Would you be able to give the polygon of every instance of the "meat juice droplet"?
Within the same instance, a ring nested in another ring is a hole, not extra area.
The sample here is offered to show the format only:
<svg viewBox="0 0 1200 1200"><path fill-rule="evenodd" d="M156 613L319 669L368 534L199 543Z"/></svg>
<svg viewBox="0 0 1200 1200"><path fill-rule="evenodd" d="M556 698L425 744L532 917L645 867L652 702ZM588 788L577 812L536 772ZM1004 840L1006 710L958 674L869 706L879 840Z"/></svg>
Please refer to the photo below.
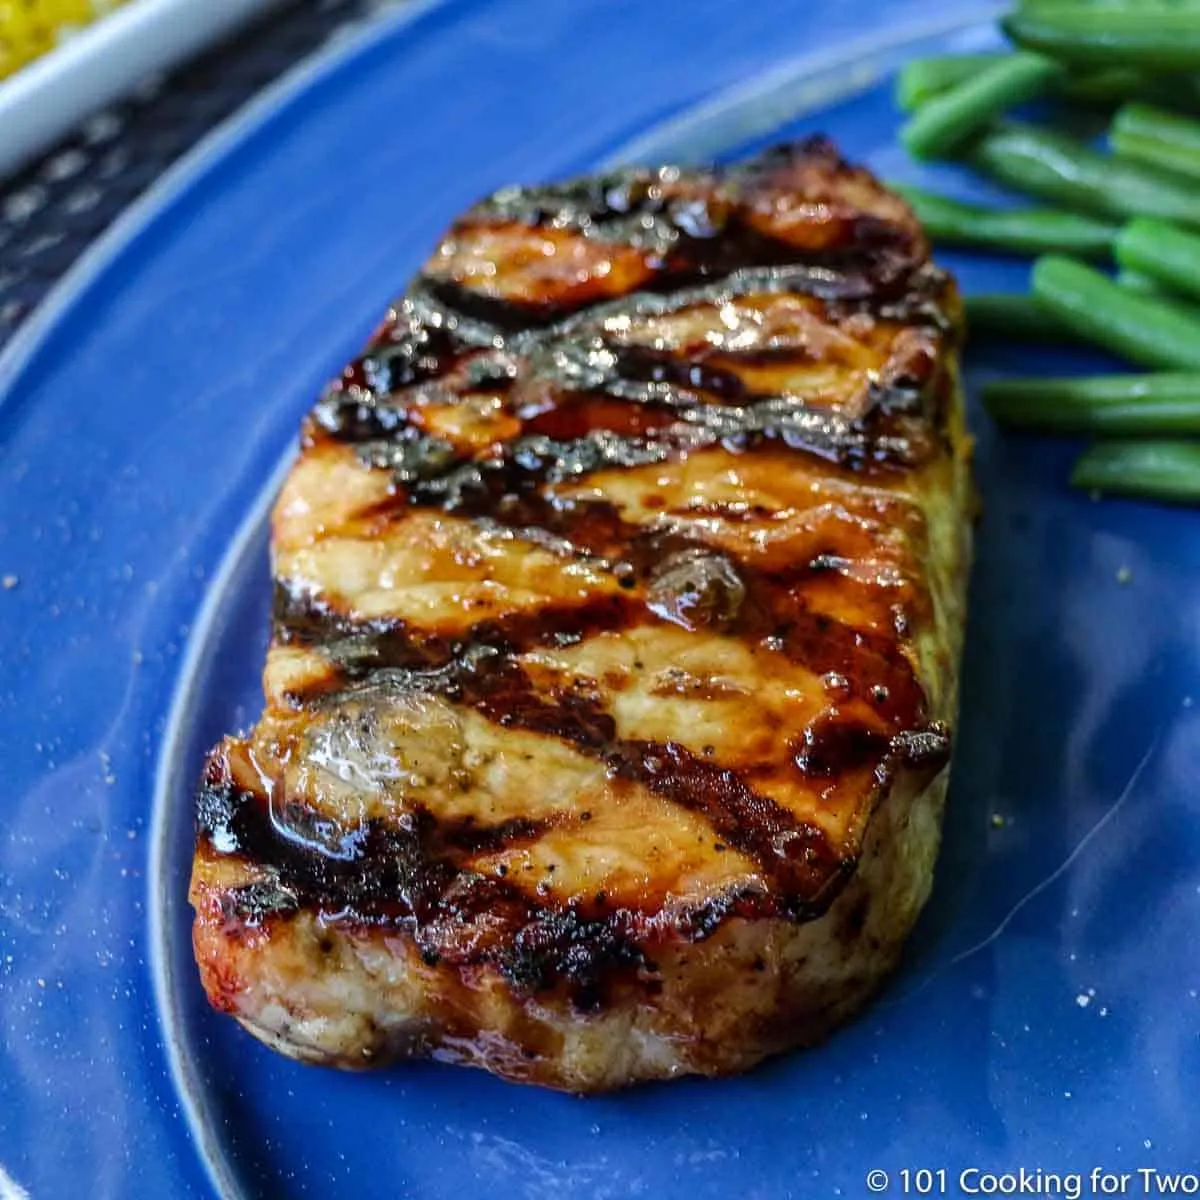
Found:
<svg viewBox="0 0 1200 1200"><path fill-rule="evenodd" d="M827 693L833 698L847 698L852 690L850 680L844 675L836 671L831 671L822 676L822 683Z"/></svg>

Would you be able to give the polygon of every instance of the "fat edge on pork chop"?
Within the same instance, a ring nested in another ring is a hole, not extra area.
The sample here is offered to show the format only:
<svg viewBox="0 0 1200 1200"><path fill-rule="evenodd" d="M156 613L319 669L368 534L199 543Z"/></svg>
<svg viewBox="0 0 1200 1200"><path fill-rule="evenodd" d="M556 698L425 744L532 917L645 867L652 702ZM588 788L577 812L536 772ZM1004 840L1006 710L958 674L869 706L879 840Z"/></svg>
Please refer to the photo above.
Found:
<svg viewBox="0 0 1200 1200"><path fill-rule="evenodd" d="M782 1049L816 1042L860 1007L892 969L930 887L946 787L969 552L970 470L957 367L961 304L907 205L817 137L726 169L629 169L549 187L504 189L459 218L357 360L326 391L302 426L302 450L272 513L273 624L259 724L211 751L198 797L192 899L196 961L210 1001L272 1047L305 1061L357 1068L411 1055L473 1064L509 1078L583 1092L689 1073L737 1072Z"/></svg>

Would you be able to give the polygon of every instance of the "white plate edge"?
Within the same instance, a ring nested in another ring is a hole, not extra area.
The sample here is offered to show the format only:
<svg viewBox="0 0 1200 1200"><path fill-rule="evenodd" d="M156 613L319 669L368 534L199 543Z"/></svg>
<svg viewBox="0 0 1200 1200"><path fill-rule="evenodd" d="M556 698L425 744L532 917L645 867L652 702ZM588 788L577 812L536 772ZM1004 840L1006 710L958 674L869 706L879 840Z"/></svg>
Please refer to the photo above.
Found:
<svg viewBox="0 0 1200 1200"><path fill-rule="evenodd" d="M219 3L198 3L194 0L137 0L95 20L69 39L0 82L0 125L7 133L0 145L0 180L65 135L85 117L135 88L139 81L156 72L170 68L251 19L281 5L285 0L223 0Z"/></svg>

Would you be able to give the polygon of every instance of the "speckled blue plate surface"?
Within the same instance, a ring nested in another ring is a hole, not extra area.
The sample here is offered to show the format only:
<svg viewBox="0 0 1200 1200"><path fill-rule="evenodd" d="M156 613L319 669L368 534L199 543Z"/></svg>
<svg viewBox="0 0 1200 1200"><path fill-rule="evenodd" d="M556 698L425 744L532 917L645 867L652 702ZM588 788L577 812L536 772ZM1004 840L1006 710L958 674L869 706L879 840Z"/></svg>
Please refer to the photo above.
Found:
<svg viewBox="0 0 1200 1200"><path fill-rule="evenodd" d="M904 1194L904 1170L945 1169L949 1195L963 1170L1133 1173L1126 1195L1142 1194L1137 1168L1194 1169L1200 1138L1200 964L1194 946L1200 907L1199 709L1200 515L1069 495L1063 482L1073 445L1001 437L975 412L983 498L953 792L937 885L902 971L877 1004L823 1047L724 1082L686 1081L586 1102L427 1063L354 1077L283 1061L207 1009L191 964L187 901L192 785L204 748L256 714L269 598L263 511L303 411L359 344L451 216L501 182L543 180L615 158L730 157L787 134L822 129L886 177L915 177L896 145L889 73L908 53L987 44L986 6L905 0L689 1L685 18L630 0L462 0L406 10L295 79L185 164L98 249L0 364L0 1045L0 1197L334 1196L699 1197L864 1196L868 1170L887 1171L890 1195ZM1002 370L1101 368L1101 358L1010 349L971 351L971 380ZM969 290L1021 286L1024 263L948 257ZM964 194L984 191L950 170L928 176Z"/></svg>

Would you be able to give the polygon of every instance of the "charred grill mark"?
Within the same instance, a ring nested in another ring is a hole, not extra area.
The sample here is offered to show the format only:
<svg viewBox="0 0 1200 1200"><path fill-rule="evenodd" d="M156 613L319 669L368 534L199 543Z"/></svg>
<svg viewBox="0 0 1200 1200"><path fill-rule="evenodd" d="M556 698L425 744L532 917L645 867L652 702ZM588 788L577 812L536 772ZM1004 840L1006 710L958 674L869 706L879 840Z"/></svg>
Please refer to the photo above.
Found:
<svg viewBox="0 0 1200 1200"><path fill-rule="evenodd" d="M280 642L327 647L329 655L354 680L383 668L438 669L481 649L518 655L540 646L571 645L599 633L620 631L657 618L692 628L705 627L758 643L819 675L835 673L846 678L855 695L881 694L873 707L893 730L922 725L925 696L909 661L890 638L805 609L802 592L808 579L844 569L864 549L842 532L828 548L786 569L772 571L754 567L696 532L628 523L609 502L559 500L538 491L504 495L498 501L482 490L460 496L459 510L556 552L610 570L626 591L594 597L585 602L523 610L448 633L409 627L394 617L367 621L348 617L310 594L276 582L275 618ZM879 586L842 576L838 584L874 596ZM882 595L876 603L881 611L893 601ZM920 596L910 602L923 609Z"/></svg>
<svg viewBox="0 0 1200 1200"><path fill-rule="evenodd" d="M673 389L686 389L716 397L724 403L739 403L747 398L747 390L741 378L733 371L710 365L693 357L677 355L640 346L621 346L612 351L614 372L618 377Z"/></svg>
<svg viewBox="0 0 1200 1200"><path fill-rule="evenodd" d="M423 494L427 491L440 492L447 486L446 480L459 474L461 459L455 447L445 439L429 435L414 425L406 423L397 427L396 432L387 437L361 442L358 449L359 458L366 467L389 470L397 483L408 486L414 494Z"/></svg>
<svg viewBox="0 0 1200 1200"><path fill-rule="evenodd" d="M702 521L712 517L728 523L761 521L770 514L760 509L738 505L690 503L686 509L687 525L667 520L641 524L625 520L611 501L569 498L539 492L503 496L494 506L477 509L468 506L459 514L476 519L482 526L506 529L536 545L611 568L626 587L653 586L680 556L699 555L726 562L739 577L755 583L756 596L776 595L772 605L758 605L762 615L752 635L765 637L781 623L771 615L792 599L781 592L832 571L843 575L855 561L871 555L874 535L854 525L836 527L831 531L818 527L806 535L812 548L802 547L799 560L778 571L754 567L703 535ZM872 518L887 529L906 518L890 505ZM873 584L847 578L845 584L877 589ZM795 615L788 611L783 622Z"/></svg>
<svg viewBox="0 0 1200 1200"><path fill-rule="evenodd" d="M261 926L276 917L285 917L295 912L302 904L300 896L291 888L280 883L271 881L258 881L237 887L223 894L220 901L222 917L228 923L240 923L253 927Z"/></svg>
<svg viewBox="0 0 1200 1200"><path fill-rule="evenodd" d="M450 634L413 626L395 618L363 620L349 616L303 592L296 592L277 582L275 592L275 637L280 644L318 647L339 670L342 681L358 683L381 671L433 672L429 686L455 687L456 672L472 669L482 656L521 654L539 646L573 645L600 632L627 629L641 618L640 605L623 593L597 596L580 603L517 611L505 617L480 622ZM327 685L321 684L321 693L328 695Z"/></svg>
<svg viewBox="0 0 1200 1200"><path fill-rule="evenodd" d="M374 620L357 619L341 613L309 592L289 586L288 582L277 577L274 581L272 617L276 641L284 645L318 646L353 638L368 639L386 635L391 627L399 623L390 619Z"/></svg>
<svg viewBox="0 0 1200 1200"><path fill-rule="evenodd" d="M267 868L273 877L271 886L295 899L295 906L314 905L329 913L348 908L382 922L423 913L428 909L430 893L447 890L456 873L450 863L438 860L424 850L429 822L427 815L415 812L405 824L388 827L377 821L365 823L356 838L357 853L341 857L322 853L318 846L287 835L271 817L269 799L260 793L235 786L218 754L210 759L197 811L197 833L221 853L238 855Z"/></svg>
<svg viewBox="0 0 1200 1200"><path fill-rule="evenodd" d="M794 918L813 915L821 909L821 896L828 886L853 865L838 855L820 829L796 818L791 812L768 797L751 790L736 772L696 756L679 744L629 740L618 743L608 760L619 776L637 782L676 805L702 815L722 842L732 845L754 860L784 899L785 911Z"/></svg>
<svg viewBox="0 0 1200 1200"><path fill-rule="evenodd" d="M796 916L807 912L844 865L820 833L769 798L753 791L734 771L697 756L676 743L661 745L618 737L615 721L587 693L564 687L547 696L539 693L514 656L534 646L581 640L600 626L618 630L647 615L640 601L620 594L580 607L518 614L505 623L483 623L458 640L436 639L397 622L385 624L358 623L280 591L282 637L324 646L350 693L368 680L399 691L415 690L438 695L474 710L502 728L513 728L563 740L589 756L601 759L614 776L639 784L672 803L703 815L719 839L754 858ZM748 616L730 615L733 631L763 637L773 646L818 673L841 671L858 694L871 690L885 697L875 705L875 718L891 729L920 717L925 699L905 658L882 641L828 619L801 614L786 628L770 627L765 604L756 599ZM819 774L831 775L857 767L860 755L835 757L830 741ZM636 536L626 543L646 565L663 548ZM870 745L881 759L891 752L886 735ZM338 695L314 697L316 703L338 703Z"/></svg>
<svg viewBox="0 0 1200 1200"><path fill-rule="evenodd" d="M356 384L350 387L333 389L322 398L312 412L310 419L315 428L336 440L353 444L391 437L406 428L411 420L405 408L387 402L386 396L368 391Z"/></svg>
<svg viewBox="0 0 1200 1200"><path fill-rule="evenodd" d="M884 698L873 705L876 713L895 732L924 725L925 695L909 661L888 637L849 626L824 614L793 610L784 622L766 635L766 643L818 675L837 675L847 680L848 694L857 697L873 694Z"/></svg>
<svg viewBox="0 0 1200 1200"><path fill-rule="evenodd" d="M448 512L474 511L481 514L510 496L520 496L546 484L559 484L610 468L654 465L713 443L714 439L695 429L672 425L653 438L615 433L605 429L592 430L570 441L542 435L523 437L504 443L497 454L482 458L461 458L446 441L412 431L405 437L365 443L359 447L360 458L370 467L390 470L408 489L406 499L415 506L441 509Z"/></svg>
<svg viewBox="0 0 1200 1200"><path fill-rule="evenodd" d="M539 496L502 514L506 523L519 530L529 522L549 531L578 553L599 557L627 568L635 585L647 588L646 598L630 597L631 612L661 596L663 587L690 591L691 603L711 610L696 618L700 626L722 628L732 636L759 643L819 675L838 674L845 678L853 696L875 695L874 710L894 730L917 727L924 723L925 694L908 660L892 638L848 625L828 615L806 611L797 590L808 576L832 568L826 556L777 573L759 570L697 536L634 525L623 520L612 506L601 503L555 506Z"/></svg>
<svg viewBox="0 0 1200 1200"><path fill-rule="evenodd" d="M405 301L410 314L465 344L488 347L501 338L518 350L523 333L536 338L555 322L559 334L568 334L583 320L602 318L607 312L642 316L671 311L704 300L722 302L750 290L778 290L820 297L853 311L889 313L906 322L946 330L954 324L941 309L947 290L946 276L928 263L925 241L909 216L895 208L893 218L846 210L823 224L818 247L808 238L764 232L761 221L788 186L786 178L762 187L770 172L734 172L730 178L759 179L728 194L714 175L686 176L683 196L657 187L647 172L624 172L627 187L642 190L643 208L611 207L614 187L586 180L546 189L506 189L458 222L451 240L468 244L497 223L510 227L516 246L523 228L536 241L538 228L552 228L560 244L563 231L611 243L616 253L636 252L646 271L618 273L612 280L599 271L588 281L570 286L564 303L560 278L556 302L500 294L491 283L486 293L438 274L420 277ZM586 205L577 203L580 186L593 193ZM656 174L680 181L680 173L669 167ZM831 216L827 201L809 206ZM497 263L502 288L507 263Z"/></svg>
<svg viewBox="0 0 1200 1200"><path fill-rule="evenodd" d="M547 438L558 444L577 442L597 430L606 430L617 436L634 440L659 435L678 418L678 410L667 402L656 400L634 403L604 394L585 394L571 395L528 415L524 422L524 432L528 435Z"/></svg>
<svg viewBox="0 0 1200 1200"><path fill-rule="evenodd" d="M382 671L426 672L425 687L457 700L462 694L462 673L476 671L481 660L499 655L517 656L539 647L574 645L602 632L620 632L654 619L663 602L651 592L648 598L620 595L601 597L581 605L517 612L504 619L480 622L449 637L409 626L399 620L359 622L320 606L291 602L277 628L278 642L318 647L337 669L344 684L357 684ZM683 599L693 627L712 627L761 644L818 675L837 675L844 679L846 696L872 699L872 709L891 731L923 727L924 693L907 659L883 636L849 626L823 614L792 610L785 624L773 623L770 610L778 604L778 585L749 571L734 577L745 590L733 593L721 575L709 589L705 577ZM504 725L502 706L490 701L486 708ZM318 695L328 700L331 685L322 681ZM303 703L304 694L292 698Z"/></svg>
<svg viewBox="0 0 1200 1200"><path fill-rule="evenodd" d="M504 188L477 206L466 220L498 221L540 228L568 229L593 239L633 246L661 257L685 238L700 240L715 236L722 222L720 207L728 208L728 199L723 204L718 194L706 195L694 185L684 181L681 169L668 166L650 170L625 170L587 176L554 186Z"/></svg>
<svg viewBox="0 0 1200 1200"><path fill-rule="evenodd" d="M909 661L890 636L858 628L804 606L803 591L806 580L846 566L836 545L784 570L769 571L753 566L696 533L628 523L610 503L558 501L536 490L495 499L482 491L461 496L462 515L479 517L557 552L609 569L628 589L576 603L523 610L446 634L409 626L395 618L365 621L347 616L309 594L277 583L275 617L279 641L322 647L349 682L361 681L378 669L439 670L476 659L480 653L519 655L538 647L575 644L599 633L624 630L657 619L692 628L707 628L756 643L819 675L836 675L846 680L847 696L872 698L872 710L890 732L924 727L925 695ZM874 593L878 586L842 577L838 585Z"/></svg>
<svg viewBox="0 0 1200 1200"><path fill-rule="evenodd" d="M419 284L425 309L432 309L447 326L457 328L466 323L468 329L488 330L494 338L545 328L576 311L584 298L608 299L610 294L588 295L600 289L577 290L575 304L563 304L546 301L524 301L513 298L490 295L453 280L424 275Z"/></svg>
<svg viewBox="0 0 1200 1200"><path fill-rule="evenodd" d="M675 290L694 281L725 275L738 268L776 266L804 261L812 265L845 265L875 275L878 283L909 270L924 258L924 241L915 226L874 214L850 212L832 219L819 244L792 236L786 226L774 231L749 218L757 212L768 211L775 195L794 186L794 170L824 170L830 178L854 173L825 139L812 138L752 165L706 176L667 167L618 171L549 187L503 189L468 213L454 228L457 238L469 237L473 227L492 224L573 232L584 238L639 250L655 274L642 286L648 290Z"/></svg>
<svg viewBox="0 0 1200 1200"><path fill-rule="evenodd" d="M416 810L405 823L389 826L369 820L355 837L356 854L337 858L287 836L272 819L267 797L236 787L219 756L211 757L197 811L197 835L220 853L238 855L266 868L270 878L227 890L222 900L228 918L257 925L310 907L356 924L407 929L427 963L494 964L519 986L537 989L563 977L578 985L592 985L608 968L639 964L643 957L633 938L635 919L622 909L588 920L579 914L538 905L518 887L504 879L460 868L438 851L457 831L440 829L428 813ZM485 912L489 920L482 928L478 920Z"/></svg>
<svg viewBox="0 0 1200 1200"><path fill-rule="evenodd" d="M388 323L362 356L352 362L343 374L341 383L344 388L381 396L436 378L457 360L463 348L450 327L442 327L419 318L408 305L402 303L394 320Z"/></svg>
<svg viewBox="0 0 1200 1200"><path fill-rule="evenodd" d="M914 465L930 453L929 417L944 413L944 386L938 377L932 347L887 377L864 381L866 403L860 416L850 418L826 406L813 406L795 397L754 391L730 368L704 362L704 355L665 352L615 343L593 333L544 341L526 347L525 379L518 378L510 356L472 352L458 362L472 377L468 386L508 395L522 432L495 448L464 454L443 438L425 433L418 414L400 396L343 386L326 393L310 420L312 434L354 444L366 465L391 470L401 484L415 484L414 503L449 506L464 489L485 487L489 493L579 477L603 468L660 462L716 445L741 453L780 444L859 470ZM522 402L521 395L533 390L535 403ZM743 361L754 361L756 353L742 353ZM770 349L757 356L769 361Z"/></svg>
<svg viewBox="0 0 1200 1200"><path fill-rule="evenodd" d="M569 979L582 1007L596 1008L602 1003L601 986L604 969L632 968L647 965L645 953L639 944L640 921L627 910L621 909L602 919L586 918L575 908L561 908L555 910L545 909L515 932L503 958L502 969L517 986L534 992L549 986L560 976Z"/></svg>
<svg viewBox="0 0 1200 1200"><path fill-rule="evenodd" d="M563 686L547 696L537 691L525 670L512 656L519 651L516 628L477 637L467 646L444 647L460 656L431 664L427 644L411 646L402 627L376 632L374 644L353 657L332 651L352 695L355 684L368 680L397 691L415 690L435 694L473 709L501 728L519 729L565 741L586 755L602 760L613 776L641 785L674 804L705 817L720 841L735 846L756 861L792 916L809 915L825 890L848 866L818 831L769 798L752 790L734 771L693 754L683 746L618 738L615 720L585 692ZM769 635L782 651L816 672L844 671L848 693L877 695L873 716L883 730L901 730L923 712L924 694L900 652L886 653L887 643L823 617L810 617ZM887 732L863 728L852 717L836 717L811 732L795 763L803 773L826 777L842 775L869 762L884 774L892 770L897 753ZM938 756L937 746L905 734L931 763ZM523 632L543 640L548 635L527 625Z"/></svg>
<svg viewBox="0 0 1200 1200"><path fill-rule="evenodd" d="M588 697L575 690L561 689L548 699L537 693L524 669L512 660L493 659L477 663L476 669L462 674L459 679L462 701L502 728L516 728L566 741L591 757L603 757L616 742L616 722Z"/></svg>
<svg viewBox="0 0 1200 1200"><path fill-rule="evenodd" d="M406 929L428 964L493 965L520 988L535 992L565 979L576 993L595 996L597 988L615 969L653 967L645 954L655 937L669 933L644 913L609 904L599 895L586 904L561 907L535 900L509 879L460 868L447 851L459 830L438 826L429 813L417 809L402 825L369 821L351 838L355 854L338 858L286 835L273 820L267 797L235 785L219 752L210 758L197 806L197 837L219 854L242 857L266 871L268 878L228 889L220 898L225 919L258 926L311 908L350 924ZM779 902L758 888L744 888L711 897L673 913L669 928L694 941L709 937L727 916L764 917L779 914Z"/></svg>
<svg viewBox="0 0 1200 1200"><path fill-rule="evenodd" d="M658 398L638 404L582 394L526 419L524 434L484 457L463 458L447 440L423 434L397 409L354 402L345 406L346 416L337 433L338 439L358 444L360 457L367 466L390 470L400 483L412 485L411 502L428 507L460 508L463 494L481 491L504 494L580 478L608 468L650 465L718 446L740 453L782 444L852 468L912 463L925 448L920 429L889 439L873 434L869 423L851 421L829 410L812 409L785 397L769 397L745 406L696 404L677 408Z"/></svg>
<svg viewBox="0 0 1200 1200"><path fill-rule="evenodd" d="M447 441L398 422L386 437L379 437L380 415L397 411L355 403L338 437L358 444L360 457L367 467L390 470L398 482L408 487L408 500L415 505L459 511L499 502L503 497L582 478L602 470L652 465L716 447L740 454L783 445L860 473L915 466L931 449L925 422L919 418L893 422L890 433L874 408L865 420L850 420L831 410L812 409L785 397L771 397L746 406L698 404L673 410L656 400L659 410L584 397L528 419L528 433L505 443L485 457L464 457Z"/></svg>
<svg viewBox="0 0 1200 1200"><path fill-rule="evenodd" d="M517 845L525 845L536 841L551 828L552 821L526 818L511 818L494 825L482 824L469 816L456 822L442 822L437 831L437 837L444 845L469 856L485 853L497 853Z"/></svg>
<svg viewBox="0 0 1200 1200"><path fill-rule="evenodd" d="M883 761L891 748L889 738L878 729L857 721L823 717L806 729L802 743L795 753L795 764L806 776L830 778L841 774L854 767Z"/></svg>
<svg viewBox="0 0 1200 1200"><path fill-rule="evenodd" d="M650 405L703 428L702 445L730 438L747 451L775 438L834 460L862 465L906 456L905 430L889 440L887 428L846 429L747 390L735 370L697 360L697 346L682 357L608 342L602 334L605 319L639 320L727 302L752 293L811 296L824 302L828 322L864 313L951 334L956 324L943 312L947 279L926 261L922 239L911 222L862 212L838 218L819 250L789 237L767 236L756 222L811 164L834 177L850 171L828 144L815 139L725 177L666 169L628 172L541 189L507 189L463 219L455 229L460 242L499 217L516 231L551 227L648 253L653 276L572 286L566 302L526 303L432 275L421 276L381 332L314 413L314 428L340 440L370 445L363 455L373 465L394 467L404 483L412 476L461 475L463 467L439 443L414 435L404 405L388 402L398 393L469 365L479 374L471 386L503 391L512 386L516 358L535 362L535 373L561 391L591 392ZM609 420L632 439L612 461L637 459L636 440L663 427L662 417L619 418L611 404L573 421L574 436L563 445L564 460L595 461L586 440ZM885 415L897 406L888 397L908 395L909 383L897 380L878 384L874 409ZM740 407L737 413L687 412L703 400ZM685 436L659 453L683 453L695 443ZM552 421L543 419L527 432L536 439ZM770 349L742 361L770 361ZM645 449L641 461L658 461ZM563 470L585 470L568 461ZM454 494L454 482L439 490Z"/></svg>

